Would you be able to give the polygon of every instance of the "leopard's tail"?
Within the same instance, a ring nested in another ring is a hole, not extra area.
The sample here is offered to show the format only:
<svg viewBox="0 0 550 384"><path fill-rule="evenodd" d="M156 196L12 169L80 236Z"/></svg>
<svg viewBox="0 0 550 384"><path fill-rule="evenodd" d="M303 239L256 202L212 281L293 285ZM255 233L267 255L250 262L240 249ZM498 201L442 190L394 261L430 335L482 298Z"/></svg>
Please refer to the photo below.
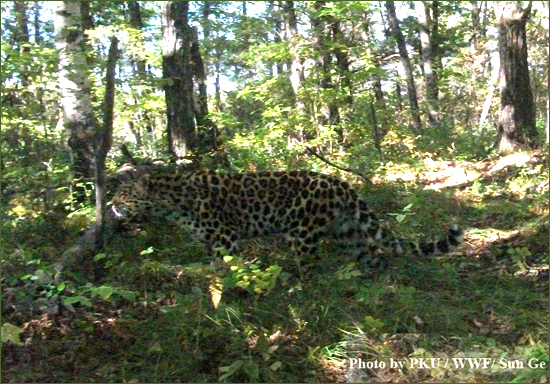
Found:
<svg viewBox="0 0 550 384"><path fill-rule="evenodd" d="M360 264L366 265L370 268L383 269L387 268L391 260L404 255L411 255L425 257L429 255L450 253L455 250L462 244L464 236L464 231L457 225L453 225L449 230L445 238L437 240L414 242L416 241L399 239L388 234L385 229L379 228L375 231L376 235L372 237L379 242L370 243L369 250L362 248L357 255L357 259Z"/></svg>
<svg viewBox="0 0 550 384"><path fill-rule="evenodd" d="M434 254L443 254L451 252L457 249L462 244L464 236L464 231L459 226L455 224L449 230L445 238L437 240L415 242L408 240L402 240L398 239L390 240L385 246L391 253L398 255L403 255L409 253L418 256L426 256Z"/></svg>

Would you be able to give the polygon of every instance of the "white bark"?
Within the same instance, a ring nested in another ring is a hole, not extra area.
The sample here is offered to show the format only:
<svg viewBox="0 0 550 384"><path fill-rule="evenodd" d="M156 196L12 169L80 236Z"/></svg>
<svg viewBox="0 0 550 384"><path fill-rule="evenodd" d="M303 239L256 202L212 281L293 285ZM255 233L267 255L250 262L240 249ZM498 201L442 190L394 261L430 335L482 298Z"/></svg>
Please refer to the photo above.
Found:
<svg viewBox="0 0 550 384"><path fill-rule="evenodd" d="M92 104L90 98L90 84L87 77L85 53L83 47L83 36L79 22L80 18L80 7L79 2L67 1L55 2L55 18L54 22L55 34L55 45L59 55L58 78L61 94L61 100L65 123L76 123L85 128L78 135L93 135L95 128L88 120L93 113Z"/></svg>
<svg viewBox="0 0 550 384"><path fill-rule="evenodd" d="M487 96L485 101L483 107L479 123L480 127L484 123L488 115L492 102L496 88L499 78L500 64L500 60L497 58L496 60L492 60L493 67L491 77L490 83Z"/></svg>

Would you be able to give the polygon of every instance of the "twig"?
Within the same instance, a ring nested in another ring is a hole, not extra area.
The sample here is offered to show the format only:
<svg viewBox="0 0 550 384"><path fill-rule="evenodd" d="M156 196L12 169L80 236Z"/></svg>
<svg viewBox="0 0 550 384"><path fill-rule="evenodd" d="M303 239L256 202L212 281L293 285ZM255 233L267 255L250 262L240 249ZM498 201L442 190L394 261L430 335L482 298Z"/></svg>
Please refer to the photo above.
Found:
<svg viewBox="0 0 550 384"><path fill-rule="evenodd" d="M312 155L316 157L327 164L333 167L343 171L348 172L360 177L363 181L370 185L374 185L373 184L369 177L368 177L360 171L350 168L343 167L327 159L322 155L317 153L310 147L306 147L306 151Z"/></svg>

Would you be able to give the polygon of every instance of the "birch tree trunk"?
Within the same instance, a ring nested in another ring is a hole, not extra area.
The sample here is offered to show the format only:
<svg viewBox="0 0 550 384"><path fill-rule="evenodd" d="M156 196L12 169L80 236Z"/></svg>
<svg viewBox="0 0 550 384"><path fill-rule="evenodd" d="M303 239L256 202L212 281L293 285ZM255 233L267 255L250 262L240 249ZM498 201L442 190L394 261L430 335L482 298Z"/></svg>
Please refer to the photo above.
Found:
<svg viewBox="0 0 550 384"><path fill-rule="evenodd" d="M70 132L69 145L72 151L73 159L73 169L77 178L93 178L95 170L94 146L98 123L93 111L91 99L91 90L86 62L85 45L81 23L80 2L62 1L55 3L54 20L56 50L59 56L59 63L58 78L60 89L64 125Z"/></svg>
<svg viewBox="0 0 550 384"><path fill-rule="evenodd" d="M388 20L391 32L396 41L407 84L407 90L411 111L412 123L413 129L416 134L422 134L423 130L421 121L417 95L414 79L412 67L409 59L404 37L399 26L399 22L396 15L395 6L393 1L386 1L385 4L388 15Z"/></svg>
<svg viewBox="0 0 550 384"><path fill-rule="evenodd" d="M299 43L298 39L299 39L296 15L293 1L281 1L282 5L285 24L285 36L292 53L292 58L290 62L290 74L289 78L295 99L294 102L297 110L298 116L303 117L305 114L305 104L300 96L300 92L304 80L303 67L303 63L298 51ZM304 139L303 132L298 132L298 140L302 141Z"/></svg>
<svg viewBox="0 0 550 384"><path fill-rule="evenodd" d="M426 89L426 96L428 107L428 118L431 126L435 126L440 119L439 111L437 103L439 90L438 89L437 78L434 65L434 53L432 49L431 25L432 21L429 8L424 1L414 2L417 12L417 17L419 22L420 28L421 55Z"/></svg>

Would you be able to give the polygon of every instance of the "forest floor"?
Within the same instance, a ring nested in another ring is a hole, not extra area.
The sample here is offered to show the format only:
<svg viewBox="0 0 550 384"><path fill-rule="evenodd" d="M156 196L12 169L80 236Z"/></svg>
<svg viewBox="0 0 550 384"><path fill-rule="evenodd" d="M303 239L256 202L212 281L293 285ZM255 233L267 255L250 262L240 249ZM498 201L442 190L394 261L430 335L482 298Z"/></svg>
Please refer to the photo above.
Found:
<svg viewBox="0 0 550 384"><path fill-rule="evenodd" d="M453 254L425 259L406 257L390 261L388 268L367 270L354 262L336 243L324 242L315 268L305 272L278 237L248 240L240 257L226 257L225 266L213 268L209 254L182 230L153 223L114 239L103 254L57 281L50 280L46 267L79 238L77 219L25 208L22 196L2 207L2 382L347 382L549 382L548 189L548 158L522 154L475 163L427 161L416 165L394 165L358 191L402 237L440 236L454 222L465 228L465 244ZM94 263L103 263L106 273L101 278L91 279Z"/></svg>

